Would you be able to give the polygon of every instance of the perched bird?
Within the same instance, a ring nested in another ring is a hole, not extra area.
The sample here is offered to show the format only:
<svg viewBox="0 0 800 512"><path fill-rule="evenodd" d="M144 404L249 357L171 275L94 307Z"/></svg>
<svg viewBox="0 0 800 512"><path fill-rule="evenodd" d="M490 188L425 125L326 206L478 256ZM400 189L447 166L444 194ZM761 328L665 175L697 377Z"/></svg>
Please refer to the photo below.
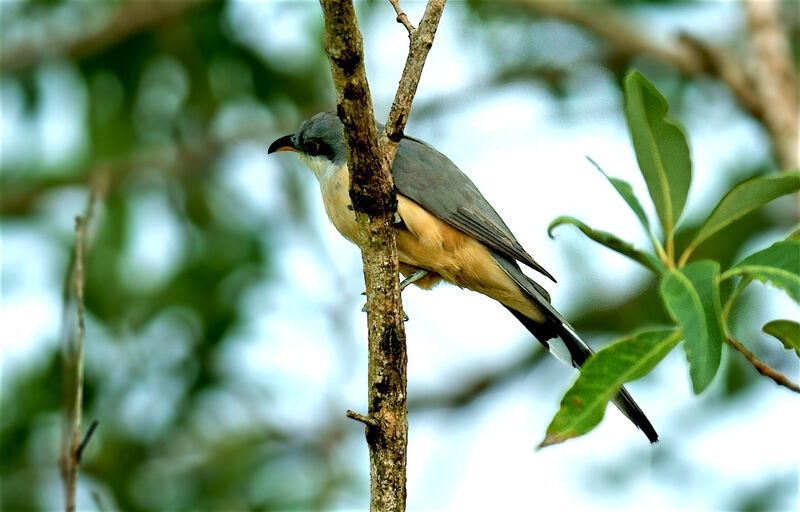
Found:
<svg viewBox="0 0 800 512"><path fill-rule="evenodd" d="M442 280L489 296L502 304L558 359L579 368L593 352L552 305L546 289L521 272L518 261L556 282L553 276L532 258L519 243L507 226L469 178L444 155L426 143L406 135L399 144L392 170L398 201L396 228L397 248L401 271L406 278L401 284L402 289L412 283L428 290ZM270 145L268 152L294 151L318 178L326 213L335 227L345 237L358 245L360 236L349 194L349 176L342 124L333 112L320 113L305 121L296 133L279 138ZM625 389L621 388L613 403L653 442L657 442L657 432Z"/></svg>

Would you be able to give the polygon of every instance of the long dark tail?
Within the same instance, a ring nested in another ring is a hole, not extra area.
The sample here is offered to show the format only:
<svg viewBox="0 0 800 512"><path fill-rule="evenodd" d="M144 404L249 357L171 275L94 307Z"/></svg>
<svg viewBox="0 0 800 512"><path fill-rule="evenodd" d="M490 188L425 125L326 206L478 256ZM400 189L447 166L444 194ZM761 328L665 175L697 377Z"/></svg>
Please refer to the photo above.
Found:
<svg viewBox="0 0 800 512"><path fill-rule="evenodd" d="M546 317L544 324L535 322L514 309L507 308L546 348L558 358L576 368L580 368L593 352L587 344L581 340L575 331L550 303L550 297L544 289L525 275L516 263L498 254L492 254L500 265ZM625 416L645 434L651 443L658 442L658 435L653 426L625 388L621 387L613 403Z"/></svg>

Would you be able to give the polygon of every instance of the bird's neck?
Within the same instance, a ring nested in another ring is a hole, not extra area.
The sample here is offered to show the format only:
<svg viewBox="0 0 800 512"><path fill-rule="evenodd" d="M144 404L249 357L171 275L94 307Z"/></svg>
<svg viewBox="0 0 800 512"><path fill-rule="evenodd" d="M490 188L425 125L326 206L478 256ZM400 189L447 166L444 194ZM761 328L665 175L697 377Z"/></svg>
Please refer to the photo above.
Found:
<svg viewBox="0 0 800 512"><path fill-rule="evenodd" d="M300 153L298 155L301 161L314 173L321 185L325 185L336 173L342 167L337 165L329 159L321 156L311 156Z"/></svg>

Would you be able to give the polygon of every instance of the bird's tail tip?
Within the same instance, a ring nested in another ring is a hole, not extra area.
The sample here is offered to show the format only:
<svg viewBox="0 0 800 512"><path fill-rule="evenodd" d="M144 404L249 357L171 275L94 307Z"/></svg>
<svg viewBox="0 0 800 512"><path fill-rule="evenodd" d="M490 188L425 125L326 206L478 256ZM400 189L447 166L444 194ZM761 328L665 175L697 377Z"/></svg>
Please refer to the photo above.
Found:
<svg viewBox="0 0 800 512"><path fill-rule="evenodd" d="M613 402L620 411L645 434L651 444L657 443L659 439L658 434L649 420L630 395L626 389L622 387Z"/></svg>

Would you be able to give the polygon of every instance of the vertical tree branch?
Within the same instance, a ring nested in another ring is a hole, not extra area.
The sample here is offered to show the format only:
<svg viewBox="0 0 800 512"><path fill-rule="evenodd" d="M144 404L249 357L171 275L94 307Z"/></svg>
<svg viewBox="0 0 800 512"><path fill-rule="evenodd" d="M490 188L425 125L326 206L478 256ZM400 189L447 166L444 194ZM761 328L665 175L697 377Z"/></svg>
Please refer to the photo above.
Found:
<svg viewBox="0 0 800 512"><path fill-rule="evenodd" d="M364 68L362 40L351 0L321 0L326 25L326 47L337 92L337 113L343 124L350 176L350 193L362 237L359 244L362 248L367 297L369 352L369 418L377 422L377 427L368 424L366 431L370 454L371 510L404 511L406 499L406 460L407 438L406 387L407 358L405 348L405 335L402 320L395 235L392 226L396 203L389 162L381 153L370 93Z"/></svg>
<svg viewBox="0 0 800 512"><path fill-rule="evenodd" d="M325 44L337 93L337 114L343 124L350 176L350 194L361 234L359 245L362 249L367 297L369 352L369 410L367 416L349 412L349 416L365 423L370 455L371 494L370 509L374 511L404 511L406 501L406 459L408 423L406 405L407 356L398 276L399 272L394 226L397 200L391 174L393 158L404 127L426 56L431 46L445 0L430 0L419 28L410 32L411 50L387 126L386 137L379 139L364 63L363 44L352 0L320 0L325 20Z"/></svg>
<svg viewBox="0 0 800 512"><path fill-rule="evenodd" d="M71 411L67 413L71 423L69 442L65 443L66 449L62 456L62 473L65 489L66 512L74 512L76 495L79 460L79 448L81 444L81 431L83 388L83 369L85 328L84 317L84 260L85 238L85 221L81 216L75 216L75 262L73 278L73 284L77 307L77 330L74 351L67 354L69 364L74 373L73 394Z"/></svg>
<svg viewBox="0 0 800 512"><path fill-rule="evenodd" d="M85 310L84 301L84 274L85 256L88 245L88 230L93 220L97 199L104 195L108 182L108 176L105 168L99 168L92 176L89 196L83 216L75 216L75 245L65 284L64 293L65 323L64 368L67 393L64 414L64 427L60 460L60 467L65 497L65 511L75 512L78 473L82 454L99 422L93 421L85 436L81 440L84 369ZM77 320L74 340L71 333L71 317L67 314L73 294L75 299Z"/></svg>
<svg viewBox="0 0 800 512"><path fill-rule="evenodd" d="M781 170L790 170L800 167L800 152L798 148L798 124L800 120L798 110L797 91L798 83L789 45L786 29L781 21L780 4L777 0L745 0L744 4L748 19L750 44L753 54L753 71L752 76L756 91L764 111L764 123L771 137L778 162Z"/></svg>

